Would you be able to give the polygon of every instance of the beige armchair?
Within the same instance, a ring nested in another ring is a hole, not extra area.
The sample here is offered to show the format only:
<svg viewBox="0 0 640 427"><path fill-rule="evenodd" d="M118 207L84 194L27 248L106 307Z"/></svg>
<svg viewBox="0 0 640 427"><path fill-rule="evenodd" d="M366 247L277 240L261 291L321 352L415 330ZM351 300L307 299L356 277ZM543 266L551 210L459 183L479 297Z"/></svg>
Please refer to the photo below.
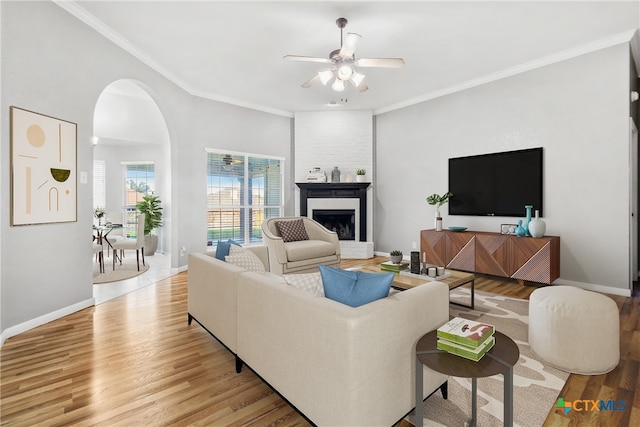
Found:
<svg viewBox="0 0 640 427"><path fill-rule="evenodd" d="M263 241L268 248L270 271L275 274L300 273L317 271L320 264L330 266L339 267L340 261L340 251L339 240L336 232L330 231L317 222L307 217L282 217L263 220L262 227ZM286 231L284 238L279 227L283 227L281 222L298 221L301 220L308 239L300 239L291 241L291 236L287 236Z"/></svg>

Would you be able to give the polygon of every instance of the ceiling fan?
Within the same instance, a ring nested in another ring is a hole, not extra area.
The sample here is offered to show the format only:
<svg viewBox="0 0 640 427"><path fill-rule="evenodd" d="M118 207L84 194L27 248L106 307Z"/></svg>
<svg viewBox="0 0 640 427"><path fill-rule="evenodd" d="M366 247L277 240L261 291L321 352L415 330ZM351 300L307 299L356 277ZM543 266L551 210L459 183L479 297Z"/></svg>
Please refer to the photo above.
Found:
<svg viewBox="0 0 640 427"><path fill-rule="evenodd" d="M315 76L306 82L302 84L302 88L307 88L319 81L326 86L330 80L335 77L335 79L331 87L338 92L344 91L345 87L345 82L349 81L359 92L365 92L369 87L363 82L365 75L356 71L356 67L362 67L401 68L405 63L403 58L364 58L356 59L354 54L356 46L361 36L356 33L348 33L343 39L343 30L348 22L346 18L337 18L336 23L340 31L340 39L341 47L331 52L327 58L293 55L285 55L284 58L289 60L330 64L330 67L321 71Z"/></svg>

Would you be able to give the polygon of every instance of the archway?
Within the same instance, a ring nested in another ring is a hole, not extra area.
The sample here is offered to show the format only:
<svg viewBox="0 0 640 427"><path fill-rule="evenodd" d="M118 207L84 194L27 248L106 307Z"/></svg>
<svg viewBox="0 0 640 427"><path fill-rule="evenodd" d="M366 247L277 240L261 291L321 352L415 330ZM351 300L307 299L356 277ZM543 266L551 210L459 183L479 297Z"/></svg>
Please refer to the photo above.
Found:
<svg viewBox="0 0 640 427"><path fill-rule="evenodd" d="M142 195L151 193L159 197L162 202L163 212L163 225L155 232L159 239L157 260L164 259L168 265L167 270L171 267L171 163L170 136L165 118L150 91L144 84L133 80L123 79L112 82L104 89L96 101L93 126L94 144L94 207L101 204L106 212L106 221L124 225L120 232L125 237L134 230L135 218L135 203ZM100 302L96 295L96 287L94 287L94 298ZM151 256L150 263L155 262Z"/></svg>

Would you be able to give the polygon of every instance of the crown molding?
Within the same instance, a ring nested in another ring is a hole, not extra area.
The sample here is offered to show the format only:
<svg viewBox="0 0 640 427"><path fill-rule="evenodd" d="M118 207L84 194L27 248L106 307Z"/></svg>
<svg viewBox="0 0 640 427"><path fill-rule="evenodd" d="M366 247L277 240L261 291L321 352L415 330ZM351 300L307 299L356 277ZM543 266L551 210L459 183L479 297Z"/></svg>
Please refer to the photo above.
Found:
<svg viewBox="0 0 640 427"><path fill-rule="evenodd" d="M630 43L633 58L640 75L640 37L637 30L631 30L622 33L531 61L436 91L373 110L373 115L382 114L438 98L539 68L624 43ZM191 95L215 101L286 117L291 118L295 116L293 112L244 101L235 98L197 90L158 63L132 43L103 22L78 5L75 1L53 0L54 3L89 26L108 39L169 80Z"/></svg>
<svg viewBox="0 0 640 427"><path fill-rule="evenodd" d="M235 105L241 107L260 111L291 118L294 114L292 112L271 107L242 101L234 98L200 91L196 90L176 75L164 67L124 37L93 15L78 5L75 1L57 0L53 0L54 3L78 19L83 22L103 36L166 78L191 95L219 102Z"/></svg>
<svg viewBox="0 0 640 427"><path fill-rule="evenodd" d="M640 42L638 42L637 30L631 30L613 36L598 40L594 42L583 45L512 67L455 85L446 88L374 110L374 115L382 114L448 95L502 79L573 58L624 43L630 43L633 50L635 42L636 49L634 52L640 53ZM640 60L640 55L634 55L637 65Z"/></svg>

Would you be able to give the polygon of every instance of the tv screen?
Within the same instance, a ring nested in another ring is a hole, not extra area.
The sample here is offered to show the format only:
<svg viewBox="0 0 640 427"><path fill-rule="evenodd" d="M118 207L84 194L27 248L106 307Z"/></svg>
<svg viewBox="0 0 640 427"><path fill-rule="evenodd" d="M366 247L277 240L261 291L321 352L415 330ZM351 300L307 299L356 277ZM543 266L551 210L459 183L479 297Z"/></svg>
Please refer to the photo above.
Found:
<svg viewBox="0 0 640 427"><path fill-rule="evenodd" d="M530 149L455 158L449 158L449 190L453 195L449 201L448 213L451 215L523 217L525 213L525 205L533 205L533 210L538 210L541 217L543 213L543 153L541 147Z"/></svg>

